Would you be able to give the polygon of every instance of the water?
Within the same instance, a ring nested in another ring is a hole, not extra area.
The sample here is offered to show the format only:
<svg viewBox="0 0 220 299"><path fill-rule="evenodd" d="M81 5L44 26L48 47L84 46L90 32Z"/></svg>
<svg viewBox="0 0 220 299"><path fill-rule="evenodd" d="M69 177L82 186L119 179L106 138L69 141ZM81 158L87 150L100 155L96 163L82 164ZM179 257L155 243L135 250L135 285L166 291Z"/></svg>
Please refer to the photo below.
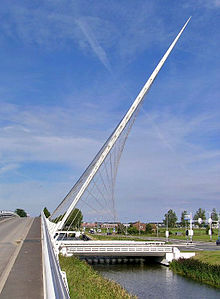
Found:
<svg viewBox="0 0 220 299"><path fill-rule="evenodd" d="M194 281L190 279L175 274L167 267L156 264L147 265L145 264L137 264L133 265L125 264L106 265L98 264L93 267L96 270L106 278L116 281L131 293L138 296L138 298L164 299L171 298L180 299L184 298L203 299L220 299L220 290Z"/></svg>

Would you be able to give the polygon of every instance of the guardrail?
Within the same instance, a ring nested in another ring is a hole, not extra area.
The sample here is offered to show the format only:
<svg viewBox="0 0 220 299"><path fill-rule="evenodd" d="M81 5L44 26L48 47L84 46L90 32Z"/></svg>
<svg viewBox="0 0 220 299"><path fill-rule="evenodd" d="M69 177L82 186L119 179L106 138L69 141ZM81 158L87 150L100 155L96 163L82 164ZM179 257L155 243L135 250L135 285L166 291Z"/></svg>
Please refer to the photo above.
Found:
<svg viewBox="0 0 220 299"><path fill-rule="evenodd" d="M69 297L68 286L66 278L65 272L61 271L58 258L55 253L55 252L47 226L47 221L45 216L43 212L41 214L42 243L42 250L43 270L44 292L44 299L67 299L71 297Z"/></svg>

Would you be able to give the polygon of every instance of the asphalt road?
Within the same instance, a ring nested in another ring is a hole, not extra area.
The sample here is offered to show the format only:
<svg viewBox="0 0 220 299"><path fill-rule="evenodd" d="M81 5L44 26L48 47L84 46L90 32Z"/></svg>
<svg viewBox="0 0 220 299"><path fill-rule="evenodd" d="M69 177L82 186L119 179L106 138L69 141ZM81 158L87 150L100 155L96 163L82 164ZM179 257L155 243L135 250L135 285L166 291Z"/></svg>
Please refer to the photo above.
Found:
<svg viewBox="0 0 220 299"><path fill-rule="evenodd" d="M15 298L18 299L43 299L43 283L42 260L41 235L41 221L40 217L36 217L33 221L24 241L21 243L22 245L14 263L11 269L6 282L0 294L0 298L3 299Z"/></svg>
<svg viewBox="0 0 220 299"><path fill-rule="evenodd" d="M5 219L0 221L0 294L4 285L9 273L18 253L21 246L22 242L25 238L27 233L28 232L33 221L33 218L20 218L16 217L16 218Z"/></svg>
<svg viewBox="0 0 220 299"><path fill-rule="evenodd" d="M220 246L218 246L217 247L216 242L193 241L192 243L188 242L187 244L186 240L175 239L169 238L169 242L173 245L174 245L182 251L203 251L201 250L207 251L211 251L220 250ZM165 241L167 239L163 238L157 238L157 240L160 239L161 241ZM156 239L155 237L154 239Z"/></svg>
<svg viewBox="0 0 220 299"><path fill-rule="evenodd" d="M176 245L181 251L203 251L201 250L208 251L215 251L220 250L220 246L217 246L215 242L201 242L197 241L192 243L188 243L188 244L185 242L181 244L180 243Z"/></svg>

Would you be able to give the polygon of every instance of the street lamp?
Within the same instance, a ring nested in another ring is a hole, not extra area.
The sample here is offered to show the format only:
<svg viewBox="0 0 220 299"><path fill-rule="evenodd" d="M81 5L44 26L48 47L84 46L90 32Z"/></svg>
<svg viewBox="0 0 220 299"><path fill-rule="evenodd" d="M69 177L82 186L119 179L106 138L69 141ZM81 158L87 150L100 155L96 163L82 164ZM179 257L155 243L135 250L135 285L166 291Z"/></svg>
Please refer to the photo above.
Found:
<svg viewBox="0 0 220 299"><path fill-rule="evenodd" d="M190 211L190 230L189 231L190 241L192 244L193 230L192 225L193 221L192 217L192 213Z"/></svg>
<svg viewBox="0 0 220 299"><path fill-rule="evenodd" d="M219 212L218 219L218 239L220 236L220 214Z"/></svg>
<svg viewBox="0 0 220 299"><path fill-rule="evenodd" d="M209 217L208 222L210 226L209 233L210 237L210 241L212 241L212 219L210 215L210 219Z"/></svg>
<svg viewBox="0 0 220 299"><path fill-rule="evenodd" d="M166 242L168 242L169 233L168 228L168 219L169 215L167 212L167 225L165 234L166 238Z"/></svg>
<svg viewBox="0 0 220 299"><path fill-rule="evenodd" d="M190 211L190 214L186 214L184 217L184 220L189 220L190 222L190 227L188 231L187 229L187 245L188 243L188 235L190 238L190 242L192 243L193 230L192 225L193 221L192 218L192 214Z"/></svg>

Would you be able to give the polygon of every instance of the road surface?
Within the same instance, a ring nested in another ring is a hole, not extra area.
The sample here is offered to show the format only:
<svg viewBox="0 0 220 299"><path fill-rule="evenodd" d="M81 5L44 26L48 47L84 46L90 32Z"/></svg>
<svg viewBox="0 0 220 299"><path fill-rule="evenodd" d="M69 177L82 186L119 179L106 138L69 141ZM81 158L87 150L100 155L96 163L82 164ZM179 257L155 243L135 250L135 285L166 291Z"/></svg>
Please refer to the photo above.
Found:
<svg viewBox="0 0 220 299"><path fill-rule="evenodd" d="M42 262L41 245L41 239L40 218L14 218L13 219L9 219L0 222L0 299L17 298L15 299L24 298L38 299L43 298Z"/></svg>
<svg viewBox="0 0 220 299"><path fill-rule="evenodd" d="M7 277L8 272L13 264L13 259L16 258L17 252L19 250L20 244L25 237L28 231L33 220L30 218L21 218L15 217L13 218L1 219L0 224L0 292L2 288L2 285Z"/></svg>

